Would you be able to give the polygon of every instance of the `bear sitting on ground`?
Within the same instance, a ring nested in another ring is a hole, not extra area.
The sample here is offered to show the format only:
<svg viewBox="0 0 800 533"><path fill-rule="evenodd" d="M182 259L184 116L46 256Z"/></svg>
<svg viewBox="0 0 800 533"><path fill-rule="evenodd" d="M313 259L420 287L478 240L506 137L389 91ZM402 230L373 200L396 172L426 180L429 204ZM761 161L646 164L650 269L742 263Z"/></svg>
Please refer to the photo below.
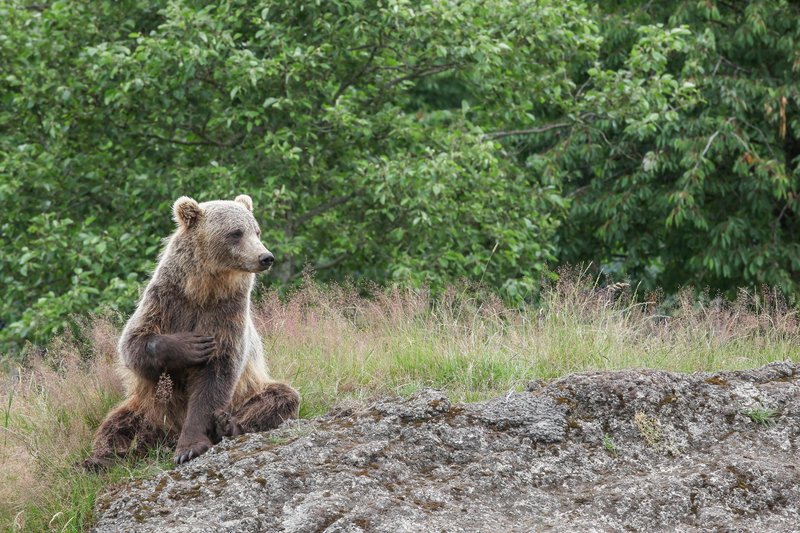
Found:
<svg viewBox="0 0 800 533"><path fill-rule="evenodd" d="M250 298L256 273L269 269L275 259L260 241L260 230L252 212L252 199L244 194L231 201L214 201L199 203L188 197L180 197L172 207L177 227L159 257L158 265L119 341L118 349L128 397L108 415L95 434L92 454L83 464L88 469L105 468L119 458L130 454L141 455L159 444L176 445L175 463L180 464L202 454L223 437L275 428L285 420L297 417L300 397L292 387L270 379L264 358L262 344L251 317Z"/></svg>

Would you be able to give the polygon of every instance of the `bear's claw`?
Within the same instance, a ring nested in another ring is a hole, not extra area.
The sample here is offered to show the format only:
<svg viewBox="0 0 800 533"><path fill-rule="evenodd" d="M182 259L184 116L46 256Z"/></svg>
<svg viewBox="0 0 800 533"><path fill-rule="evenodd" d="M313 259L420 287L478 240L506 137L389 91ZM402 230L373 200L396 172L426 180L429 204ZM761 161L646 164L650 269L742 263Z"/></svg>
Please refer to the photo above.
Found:
<svg viewBox="0 0 800 533"><path fill-rule="evenodd" d="M178 446L174 459L174 463L178 465L186 463L195 458L198 457L207 451L211 445L210 441L205 442L201 441L187 446Z"/></svg>
<svg viewBox="0 0 800 533"><path fill-rule="evenodd" d="M194 452L190 450L190 451L184 453L176 456L174 460L176 465L177 464L182 464L185 462L187 462L193 458Z"/></svg>

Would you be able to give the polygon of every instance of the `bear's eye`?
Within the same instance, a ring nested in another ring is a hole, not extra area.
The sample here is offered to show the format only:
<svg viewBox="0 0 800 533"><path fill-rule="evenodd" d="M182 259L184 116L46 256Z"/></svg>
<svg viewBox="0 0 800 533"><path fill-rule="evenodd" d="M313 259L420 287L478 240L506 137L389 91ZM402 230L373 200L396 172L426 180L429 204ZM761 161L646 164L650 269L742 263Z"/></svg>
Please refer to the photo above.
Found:
<svg viewBox="0 0 800 533"><path fill-rule="evenodd" d="M256 232L257 237L259 237L260 239L261 234L261 230L259 229L257 229Z"/></svg>
<svg viewBox="0 0 800 533"><path fill-rule="evenodd" d="M242 237L243 235L243 231L241 230L236 230L228 234L228 236L234 239L238 239Z"/></svg>

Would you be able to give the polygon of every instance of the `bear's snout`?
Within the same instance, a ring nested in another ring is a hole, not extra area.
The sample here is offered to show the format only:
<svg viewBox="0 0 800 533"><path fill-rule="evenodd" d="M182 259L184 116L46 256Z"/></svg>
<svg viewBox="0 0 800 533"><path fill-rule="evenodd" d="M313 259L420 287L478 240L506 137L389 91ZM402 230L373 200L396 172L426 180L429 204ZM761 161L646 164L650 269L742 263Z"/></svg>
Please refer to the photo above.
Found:
<svg viewBox="0 0 800 533"><path fill-rule="evenodd" d="M262 269L266 269L273 265L274 261L274 257L272 253L269 252L259 255L259 263Z"/></svg>

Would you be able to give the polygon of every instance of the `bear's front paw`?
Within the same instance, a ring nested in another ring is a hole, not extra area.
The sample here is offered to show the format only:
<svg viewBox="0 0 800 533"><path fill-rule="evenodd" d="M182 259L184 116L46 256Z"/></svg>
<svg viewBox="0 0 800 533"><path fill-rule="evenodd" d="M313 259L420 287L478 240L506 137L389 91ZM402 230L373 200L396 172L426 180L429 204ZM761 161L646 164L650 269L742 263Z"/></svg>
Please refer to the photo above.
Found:
<svg viewBox="0 0 800 533"><path fill-rule="evenodd" d="M187 462L205 453L212 445L211 441L207 437L203 437L193 442L185 443L179 442L176 448L176 452L174 458L174 463L179 465Z"/></svg>

